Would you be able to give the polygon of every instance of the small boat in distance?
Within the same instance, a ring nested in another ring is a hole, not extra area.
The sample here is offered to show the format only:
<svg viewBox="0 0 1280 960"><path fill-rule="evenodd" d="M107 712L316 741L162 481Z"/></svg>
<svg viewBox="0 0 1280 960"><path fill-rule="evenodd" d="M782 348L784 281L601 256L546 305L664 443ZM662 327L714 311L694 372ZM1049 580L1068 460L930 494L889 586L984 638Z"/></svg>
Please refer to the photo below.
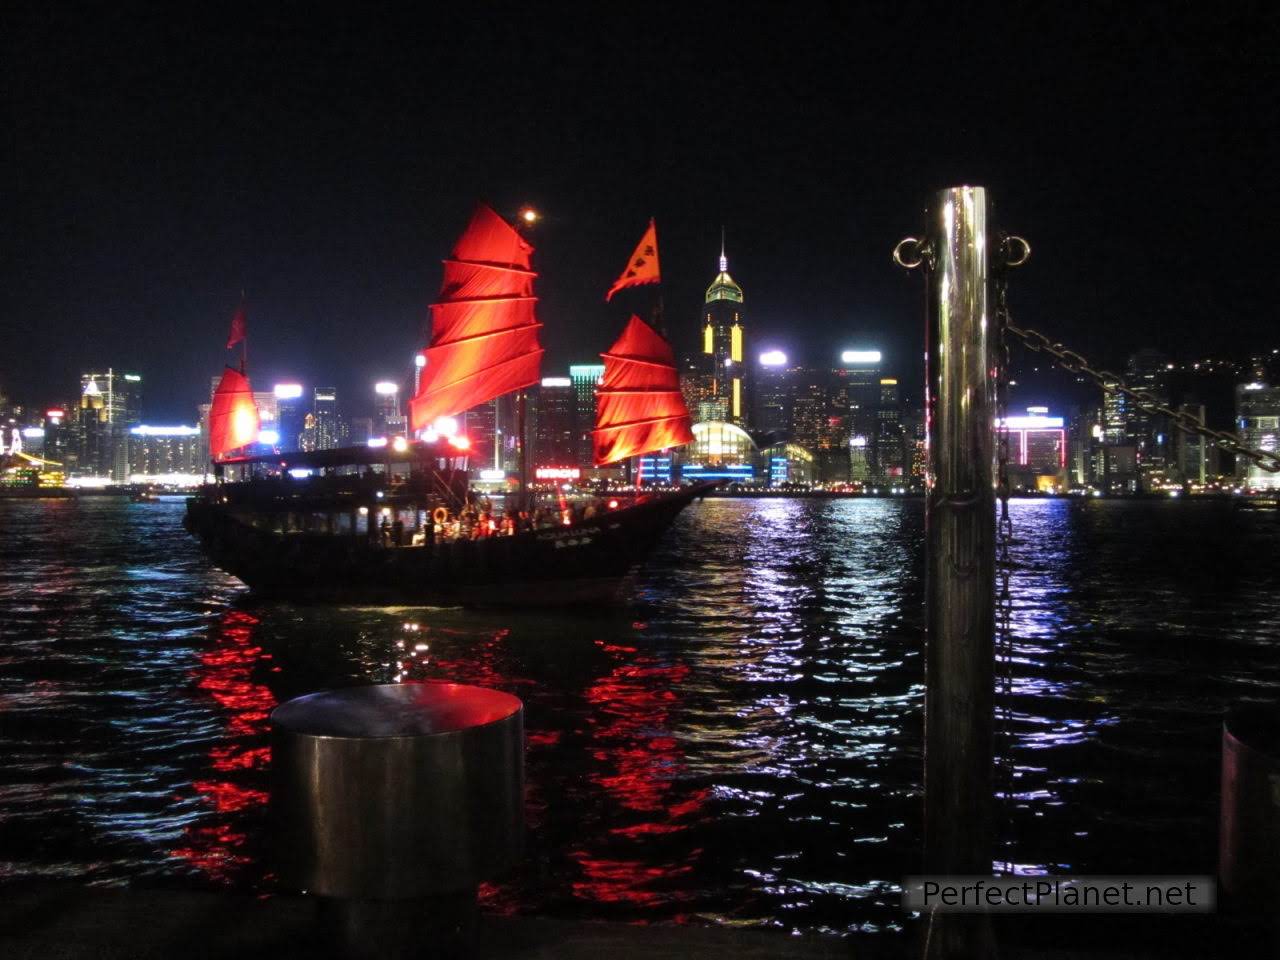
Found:
<svg viewBox="0 0 1280 960"><path fill-rule="evenodd" d="M432 305L432 335L418 392L410 403L412 439L398 436L383 446L245 455L258 421L243 405L253 397L243 370L228 368L214 397L210 433L217 480L188 501L186 523L215 563L263 595L318 602L391 603L449 603L478 606L593 605L624 599L638 566L686 505L716 486L709 482L666 493L608 494L572 504L561 498L542 507L528 499L524 486L500 505L472 494L468 475L469 441L442 426L468 409L539 382L542 357L528 241L490 209L481 205L446 263L440 301ZM693 438L670 346L657 331L635 316L604 357L594 436L595 461L600 466L683 444ZM243 340L244 309L236 314Z"/></svg>

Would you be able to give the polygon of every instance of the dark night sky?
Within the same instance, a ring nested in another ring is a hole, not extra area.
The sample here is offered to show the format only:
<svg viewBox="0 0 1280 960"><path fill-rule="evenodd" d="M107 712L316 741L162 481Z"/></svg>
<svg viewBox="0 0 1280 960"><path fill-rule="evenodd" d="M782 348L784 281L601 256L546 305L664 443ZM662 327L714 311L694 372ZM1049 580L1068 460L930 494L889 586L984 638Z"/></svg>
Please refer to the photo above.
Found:
<svg viewBox="0 0 1280 960"><path fill-rule="evenodd" d="M891 246L919 226L929 192L955 182L983 182L995 191L1004 224L1033 241L1035 259L1017 275L1011 299L1018 317L1112 363L1145 344L1187 357L1276 346L1271 227L1280 208L1280 19L1274 4L1033 4L931 20L929 4L847 5L601 5L590 7L459 5L471 15L399 21L356 4L344 19L266 4L233 13L175 5L147 15L109 4L88 17L74 5L7 5L3 25L3 274L0 278L0 388L34 404L72 396L80 369L115 363L145 375L147 420L189 420L223 359L227 321L243 287L250 297L250 372L261 389L284 377L366 393L373 378L404 373L439 281L439 265L478 197L507 214L529 201L547 214L535 237L550 371L605 348L624 319L601 299L651 214L658 217L668 320L680 350L692 345L701 295L714 272L721 222L728 228L731 273L744 285L754 343L825 361L841 345L881 345L894 369L918 383L922 333L920 281L891 267Z"/></svg>

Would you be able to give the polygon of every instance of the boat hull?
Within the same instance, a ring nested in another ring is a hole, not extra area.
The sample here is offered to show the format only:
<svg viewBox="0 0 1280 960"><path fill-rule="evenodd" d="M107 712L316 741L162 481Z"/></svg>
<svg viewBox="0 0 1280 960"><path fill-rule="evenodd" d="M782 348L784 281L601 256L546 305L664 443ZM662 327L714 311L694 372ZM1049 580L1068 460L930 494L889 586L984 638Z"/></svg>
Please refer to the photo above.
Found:
<svg viewBox="0 0 1280 960"><path fill-rule="evenodd" d="M363 537L310 533L278 533L251 524L244 508L220 503L215 496L189 499L186 524L216 565L245 582L257 595L309 602L404 604L451 604L471 606L558 606L614 603L626 598L636 569L684 507L708 491L706 486L659 496L567 526L536 530L514 536L440 542L417 547L387 547Z"/></svg>

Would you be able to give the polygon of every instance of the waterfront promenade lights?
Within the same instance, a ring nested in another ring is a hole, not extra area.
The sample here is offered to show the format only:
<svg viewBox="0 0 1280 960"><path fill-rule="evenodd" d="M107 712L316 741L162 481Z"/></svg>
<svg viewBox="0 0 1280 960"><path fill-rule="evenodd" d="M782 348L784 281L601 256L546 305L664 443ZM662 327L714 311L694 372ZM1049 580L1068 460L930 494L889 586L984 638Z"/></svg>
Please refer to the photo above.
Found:
<svg viewBox="0 0 1280 960"><path fill-rule="evenodd" d="M529 206L524 206L519 213L519 218L524 225L530 227L534 225L541 219L541 215L533 208Z"/></svg>
<svg viewBox="0 0 1280 960"><path fill-rule="evenodd" d="M877 364L881 362L882 354L879 350L844 350L841 354L841 361L845 364Z"/></svg>

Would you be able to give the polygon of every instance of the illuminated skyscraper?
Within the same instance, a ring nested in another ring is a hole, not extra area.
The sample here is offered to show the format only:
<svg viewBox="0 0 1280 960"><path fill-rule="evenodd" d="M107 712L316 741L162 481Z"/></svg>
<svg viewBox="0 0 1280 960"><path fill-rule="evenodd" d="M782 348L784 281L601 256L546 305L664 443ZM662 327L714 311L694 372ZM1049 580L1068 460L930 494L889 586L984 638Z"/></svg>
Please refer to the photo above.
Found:
<svg viewBox="0 0 1280 960"><path fill-rule="evenodd" d="M375 384L375 416L373 420L374 435L379 436L405 435L407 426L401 413L399 391L399 385L392 381L381 381Z"/></svg>
<svg viewBox="0 0 1280 960"><path fill-rule="evenodd" d="M744 424L748 414L746 348L743 321L743 290L727 273L727 262L722 239L722 249L719 261L719 272L706 292L702 328L702 351L703 361L712 380L713 398L722 401L729 423Z"/></svg>
<svg viewBox="0 0 1280 960"><path fill-rule="evenodd" d="M202 475L207 471L200 427L186 425L168 426L138 425L130 429L131 440L130 451L132 474L153 477L180 474L192 478Z"/></svg>
<svg viewBox="0 0 1280 960"><path fill-rule="evenodd" d="M569 369L574 398L575 429L576 439L575 466L588 467L593 465L592 431L594 427L596 414L596 390L605 370L603 364L572 364Z"/></svg>
<svg viewBox="0 0 1280 960"><path fill-rule="evenodd" d="M127 483L130 472L129 451L130 429L140 423L140 404L141 376L130 373L119 373L109 367L105 373L87 373L81 376L81 395L79 423L81 444L79 467L81 473L109 477L116 483Z"/></svg>
<svg viewBox="0 0 1280 960"><path fill-rule="evenodd" d="M790 437L793 432L792 420L794 380L788 357L781 350L769 350L758 357L759 366L754 381L753 398L756 406L753 417L754 425L759 431L784 434Z"/></svg>
<svg viewBox="0 0 1280 960"><path fill-rule="evenodd" d="M1172 433L1175 479L1188 483L1203 484L1218 473L1218 448L1199 435L1175 429ZM1203 404L1190 400L1179 405L1178 412L1195 418L1202 424L1206 424L1206 409Z"/></svg>
<svg viewBox="0 0 1280 960"><path fill-rule="evenodd" d="M572 379L568 377L545 377L533 397L532 466L572 467L576 465L577 448L575 422L576 395Z"/></svg>
<svg viewBox="0 0 1280 960"><path fill-rule="evenodd" d="M1171 427L1166 417L1151 414L1130 403L1126 411L1126 427L1127 443L1135 448L1139 473L1164 470L1168 463L1172 445L1170 435ZM1166 356L1155 349L1143 349L1132 355L1127 362L1125 377L1128 385L1142 389L1162 405L1168 405L1169 397L1166 374L1170 365Z"/></svg>
<svg viewBox="0 0 1280 960"><path fill-rule="evenodd" d="M302 399L303 389L300 384L293 383L275 384L273 391L277 409L277 431L279 435L279 449L283 451L291 451L299 449L300 439L304 425L305 410Z"/></svg>
<svg viewBox="0 0 1280 960"><path fill-rule="evenodd" d="M876 413L876 442L875 459L877 479L886 481L909 476L910 470L911 449L902 424L902 413L897 378L880 378L878 405Z"/></svg>
<svg viewBox="0 0 1280 960"><path fill-rule="evenodd" d="M1260 382L1250 382L1236 387L1236 428L1244 446L1273 453L1280 452L1280 388ZM1236 459L1236 472L1243 485L1250 489L1280 489L1280 474L1266 471L1239 455Z"/></svg>
<svg viewBox="0 0 1280 960"><path fill-rule="evenodd" d="M339 446L340 436L337 393L335 388L315 387L313 393L314 441L315 449L333 449Z"/></svg>

